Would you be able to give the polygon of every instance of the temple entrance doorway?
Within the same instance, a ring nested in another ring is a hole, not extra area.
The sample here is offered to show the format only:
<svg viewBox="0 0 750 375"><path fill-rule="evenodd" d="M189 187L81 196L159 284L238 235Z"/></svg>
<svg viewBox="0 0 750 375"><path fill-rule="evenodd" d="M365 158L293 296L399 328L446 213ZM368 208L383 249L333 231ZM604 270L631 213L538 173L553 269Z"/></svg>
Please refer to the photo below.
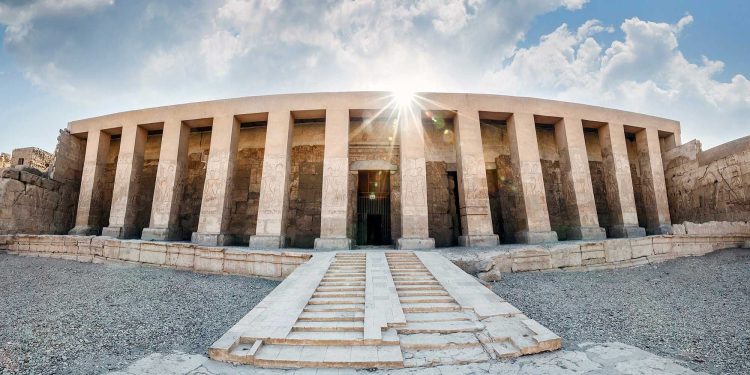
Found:
<svg viewBox="0 0 750 375"><path fill-rule="evenodd" d="M390 209L391 205L390 198L390 172L386 170L380 170L374 171L362 170L358 172L357 216L357 236L356 241L358 246L380 246L391 245L391 216Z"/></svg>

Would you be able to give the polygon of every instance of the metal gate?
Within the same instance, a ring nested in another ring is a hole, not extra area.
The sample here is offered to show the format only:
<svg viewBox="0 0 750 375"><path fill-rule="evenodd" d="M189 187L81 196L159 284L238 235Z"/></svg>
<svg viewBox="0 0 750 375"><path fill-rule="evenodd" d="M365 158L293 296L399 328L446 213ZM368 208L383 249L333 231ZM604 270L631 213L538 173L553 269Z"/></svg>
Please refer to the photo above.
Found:
<svg viewBox="0 0 750 375"><path fill-rule="evenodd" d="M390 180L387 172L379 171L360 171L359 185L357 199L357 245L390 245L392 242L391 238L390 191Z"/></svg>

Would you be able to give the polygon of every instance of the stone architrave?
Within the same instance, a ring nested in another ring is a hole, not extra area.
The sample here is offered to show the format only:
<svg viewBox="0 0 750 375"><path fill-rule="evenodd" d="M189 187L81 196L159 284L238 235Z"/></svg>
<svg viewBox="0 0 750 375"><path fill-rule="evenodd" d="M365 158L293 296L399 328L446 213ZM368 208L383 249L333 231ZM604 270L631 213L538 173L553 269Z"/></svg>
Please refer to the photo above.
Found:
<svg viewBox="0 0 750 375"><path fill-rule="evenodd" d="M286 220L288 208L288 195L289 191L292 136L294 121L290 111L273 111L268 114L268 118L263 166L256 232L250 239L250 247L258 249L269 248L283 248L286 244Z"/></svg>
<svg viewBox="0 0 750 375"><path fill-rule="evenodd" d="M638 218L636 209L632 179L626 144L623 124L617 123L608 123L599 128L598 132L599 136L604 167L604 172L610 223L609 236L617 238L628 238L645 236L645 229L638 226Z"/></svg>
<svg viewBox="0 0 750 375"><path fill-rule="evenodd" d="M646 212L647 232L654 235L671 233L671 221L668 204L668 200L665 181L658 130L652 128L648 128L636 133L636 141L638 153L638 158L641 174L641 182L645 213Z"/></svg>
<svg viewBox="0 0 750 375"><path fill-rule="evenodd" d="M238 141L240 124L232 114L214 117L213 122L210 147L198 226L198 231L192 234L192 242L203 245L218 246L230 244L232 240L231 236L226 233L229 222L229 208L235 158Z"/></svg>
<svg viewBox="0 0 750 375"><path fill-rule="evenodd" d="M349 140L349 109L326 109L324 162L321 208L321 236L315 240L315 249L342 250L352 248L352 241L348 236L348 211L349 199L348 194L349 180L349 162L348 158Z"/></svg>
<svg viewBox="0 0 750 375"><path fill-rule="evenodd" d="M178 216L182 195L184 174L187 158L190 129L187 125L178 120L170 120L165 122L161 146L149 227L143 230L142 239L147 240L176 240L181 237L178 221Z"/></svg>
<svg viewBox="0 0 750 375"><path fill-rule="evenodd" d="M459 199L459 204L461 220L461 235L458 242L462 246L496 246L499 241L499 236L493 233L493 228L489 200L480 125L477 110L458 110L455 120L455 126Z"/></svg>
<svg viewBox="0 0 750 375"><path fill-rule="evenodd" d="M586 240L600 240L606 238L606 231L599 224L594 196L582 123L581 119L573 118L564 118L555 125L555 136L560 158L560 164L562 189L566 211L570 221L567 235L567 239Z"/></svg>
<svg viewBox="0 0 750 375"><path fill-rule="evenodd" d="M400 145L399 150L400 154L401 200L401 237L397 241L397 249L427 249L435 247L434 239L429 237L428 224L428 216L424 130L421 118L421 111L413 104L400 109L398 124L399 125Z"/></svg>
<svg viewBox="0 0 750 375"><path fill-rule="evenodd" d="M135 225L137 210L137 201L141 178L143 170L145 146L147 138L147 130L135 124L126 124L122 129L122 133L115 177L110 213L109 226L103 229L102 235L117 238L133 238L140 236L140 230Z"/></svg>
<svg viewBox="0 0 750 375"><path fill-rule="evenodd" d="M515 235L517 243L534 243L553 242L557 241L557 233L551 230L539 152L534 118L533 114L519 113L514 113L508 121L507 126L511 149L511 159L514 176L517 180L518 193L516 209L519 230Z"/></svg>
<svg viewBox="0 0 750 375"><path fill-rule="evenodd" d="M75 227L68 233L72 235L96 235L100 234L103 219L100 215L102 202L101 191L99 187L107 161L111 139L110 135L100 130L93 130L88 132L80 190L75 225Z"/></svg>

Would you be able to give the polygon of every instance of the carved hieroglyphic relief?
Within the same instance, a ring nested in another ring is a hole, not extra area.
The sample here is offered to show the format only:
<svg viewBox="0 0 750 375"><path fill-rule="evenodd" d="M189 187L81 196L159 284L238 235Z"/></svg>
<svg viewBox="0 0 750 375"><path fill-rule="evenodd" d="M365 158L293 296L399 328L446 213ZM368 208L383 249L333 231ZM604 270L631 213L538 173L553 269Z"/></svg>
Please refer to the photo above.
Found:
<svg viewBox="0 0 750 375"><path fill-rule="evenodd" d="M284 203L286 184L286 156L270 155L264 159L259 206L258 221L264 221L281 215Z"/></svg>
<svg viewBox="0 0 750 375"><path fill-rule="evenodd" d="M92 224L90 215L92 210L92 206L98 204L98 201L94 195L96 191L94 188L96 172L98 167L98 164L96 160L86 160L84 164L82 175L78 209L77 210L76 225L83 226Z"/></svg>
<svg viewBox="0 0 750 375"><path fill-rule="evenodd" d="M177 162L173 160L160 160L155 185L153 206L154 218L154 225L157 227L165 227L169 225L170 213L172 207L174 194L181 189L175 182L182 180L177 175Z"/></svg>
<svg viewBox="0 0 750 375"><path fill-rule="evenodd" d="M408 207L426 207L427 203L426 197L425 174L425 160L423 157L418 159L407 159L405 165L402 166L403 170L402 174L403 178L401 182L404 207L404 214L407 214L406 209Z"/></svg>

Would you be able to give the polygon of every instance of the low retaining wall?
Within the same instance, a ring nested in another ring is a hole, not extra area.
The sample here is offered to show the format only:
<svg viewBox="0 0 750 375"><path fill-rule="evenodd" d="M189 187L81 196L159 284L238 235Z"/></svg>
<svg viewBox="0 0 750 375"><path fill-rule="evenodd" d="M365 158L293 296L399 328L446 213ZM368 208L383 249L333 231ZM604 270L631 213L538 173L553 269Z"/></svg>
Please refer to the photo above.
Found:
<svg viewBox="0 0 750 375"><path fill-rule="evenodd" d="M108 261L142 264L207 273L248 276L279 280L285 278L299 266L310 258L311 254L294 252L268 251L261 251L237 248L204 247L188 243L151 242L136 240L119 240L106 237L38 235L0 235L0 249L14 255L58 258L83 262L102 263Z"/></svg>
<svg viewBox="0 0 750 375"><path fill-rule="evenodd" d="M628 239L610 239L598 241L576 241L537 245L509 245L479 251L450 249L442 250L441 253L468 273L475 275L484 281L497 281L503 272L545 271L556 270L587 271L630 267L660 262L680 257L704 255L717 250L730 248L747 247L750 243L750 222L711 222L700 224L687 222L672 226L674 235L662 235Z"/></svg>

